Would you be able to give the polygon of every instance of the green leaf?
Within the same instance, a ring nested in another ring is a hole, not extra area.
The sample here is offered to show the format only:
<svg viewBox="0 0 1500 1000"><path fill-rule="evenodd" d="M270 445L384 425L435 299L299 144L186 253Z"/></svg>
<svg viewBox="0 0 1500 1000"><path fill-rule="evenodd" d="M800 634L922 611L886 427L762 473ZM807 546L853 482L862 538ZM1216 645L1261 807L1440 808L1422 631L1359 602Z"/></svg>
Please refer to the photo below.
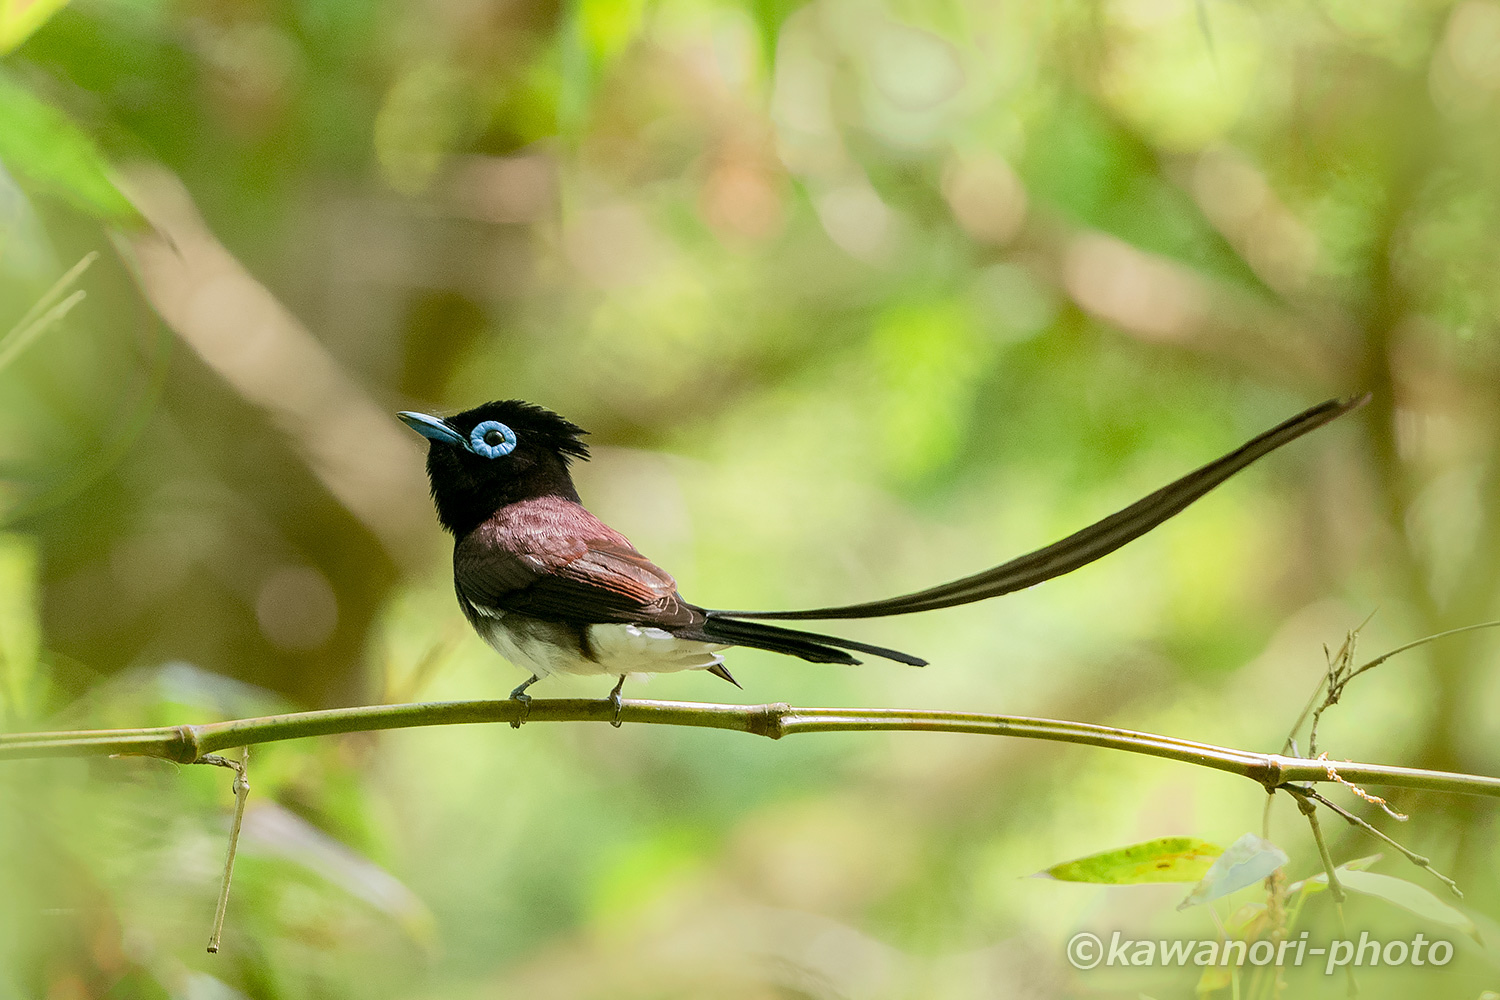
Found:
<svg viewBox="0 0 1500 1000"><path fill-rule="evenodd" d="M1326 890L1328 886L1327 872L1292 884L1287 889L1286 893L1289 898L1300 892L1310 894ZM1382 858L1382 853L1372 855L1352 860L1335 868L1341 879L1344 873L1351 871L1361 871L1367 869Z"/></svg>
<svg viewBox="0 0 1500 1000"><path fill-rule="evenodd" d="M33 189L60 198L81 211L110 225L142 227L146 221L110 180L108 163L92 141L70 118L6 76L0 74L0 163Z"/></svg>
<svg viewBox="0 0 1500 1000"><path fill-rule="evenodd" d="M5 55L17 47L45 23L58 11L67 4L68 0L0 0L0 56Z"/></svg>
<svg viewBox="0 0 1500 1000"><path fill-rule="evenodd" d="M1349 871L1339 873L1340 884L1351 891L1384 900L1430 922L1459 930L1477 941L1481 940L1475 924L1467 915L1443 901L1423 887L1401 878L1364 871Z"/></svg>
<svg viewBox="0 0 1500 1000"><path fill-rule="evenodd" d="M1196 881L1202 877L1223 850L1216 845L1193 837L1166 837L1108 851L1055 865L1036 874L1058 880L1117 885Z"/></svg>
<svg viewBox="0 0 1500 1000"><path fill-rule="evenodd" d="M1288 861L1288 856L1280 848L1252 833L1246 833L1221 854L1178 908L1183 909L1222 897L1265 878Z"/></svg>

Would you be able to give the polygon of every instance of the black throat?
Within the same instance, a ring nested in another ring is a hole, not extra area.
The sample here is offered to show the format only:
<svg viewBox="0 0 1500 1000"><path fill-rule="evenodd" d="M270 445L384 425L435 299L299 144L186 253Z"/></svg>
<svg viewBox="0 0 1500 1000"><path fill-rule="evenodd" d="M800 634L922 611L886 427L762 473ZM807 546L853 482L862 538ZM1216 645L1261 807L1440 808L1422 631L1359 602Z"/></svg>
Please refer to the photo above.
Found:
<svg viewBox="0 0 1500 1000"><path fill-rule="evenodd" d="M430 448L427 465L432 494L440 524L456 538L462 539L502 508L521 501L547 496L555 496L577 503L581 501L564 461L560 456L542 450L511 456L515 461L507 462L504 475L495 475L496 470L475 465L456 456L451 447L434 442Z"/></svg>

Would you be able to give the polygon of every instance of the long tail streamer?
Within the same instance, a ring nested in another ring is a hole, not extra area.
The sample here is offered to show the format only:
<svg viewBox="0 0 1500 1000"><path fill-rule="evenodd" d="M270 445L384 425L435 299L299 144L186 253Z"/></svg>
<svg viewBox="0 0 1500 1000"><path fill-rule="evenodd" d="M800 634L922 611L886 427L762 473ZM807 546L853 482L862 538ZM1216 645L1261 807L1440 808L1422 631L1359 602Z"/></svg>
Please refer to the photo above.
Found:
<svg viewBox="0 0 1500 1000"><path fill-rule="evenodd" d="M710 618L729 619L833 620L891 616L945 608L975 602L1017 591L1065 574L1101 558L1155 528L1258 459L1313 430L1367 403L1370 397L1366 395L1329 400L1287 420L1232 451L1116 513L1057 542L980 573L911 594L859 604L794 611L758 611L708 610Z"/></svg>

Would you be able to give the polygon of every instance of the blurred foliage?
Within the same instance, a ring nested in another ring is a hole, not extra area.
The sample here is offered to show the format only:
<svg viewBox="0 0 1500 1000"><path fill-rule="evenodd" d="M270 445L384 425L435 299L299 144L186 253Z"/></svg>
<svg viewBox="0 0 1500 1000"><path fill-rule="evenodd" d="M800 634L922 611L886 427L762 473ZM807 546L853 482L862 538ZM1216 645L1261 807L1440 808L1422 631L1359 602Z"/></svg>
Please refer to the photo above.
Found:
<svg viewBox="0 0 1500 1000"><path fill-rule="evenodd" d="M826 668L741 652L730 663L752 700L952 707L1077 718L1274 750L1324 668L1320 651L1377 609L1367 650L1497 616L1500 395L1500 3L1134 1L658 0L169 3L164 0L0 0L0 330L25 330L61 275L96 251L69 310L9 353L0 374L0 698L8 730L166 724L378 699L501 697L519 678L463 625L420 476L421 448L387 413L523 396L593 430L596 458L578 473L585 499L708 606L809 605L873 598L975 571L1102 516L1318 398L1368 388L1376 400L1360 417L1276 456L1158 533L1071 577L989 604L849 629L932 659L928 670ZM413 732L288 744L259 751L223 953L204 956L230 800L227 773L144 761L40 761L0 767L0 997L607 996L959 997L1232 991L1189 970L1071 971L1062 944L1078 928L1211 938L1216 924L1171 886L1082 886L1019 878L1069 858L1163 836L1227 843L1262 824L1255 791L1211 772L1080 749L953 736L838 736L765 744L722 734L533 726ZM1477 633L1422 647L1360 679L1320 731L1332 756L1500 774L1496 638ZM1363 996L1475 995L1494 978L1496 813L1490 804L1405 794L1401 838L1459 881L1482 945L1458 934L1451 966L1360 972ZM1299 880L1321 870L1304 822L1282 802L1269 830ZM1358 895L1344 906L1350 927L1409 937L1422 918ZM632 688L640 696L727 698L715 678L672 676ZM1342 995L1346 983L1317 969L1289 976L1292 995ZM1253 925L1249 889L1212 904L1232 933ZM1310 893L1299 926L1335 937L1334 907ZM1325 820L1338 861L1369 853L1367 837ZM589 684L549 680L538 694L604 694ZM1388 856L1381 874L1421 879Z"/></svg>

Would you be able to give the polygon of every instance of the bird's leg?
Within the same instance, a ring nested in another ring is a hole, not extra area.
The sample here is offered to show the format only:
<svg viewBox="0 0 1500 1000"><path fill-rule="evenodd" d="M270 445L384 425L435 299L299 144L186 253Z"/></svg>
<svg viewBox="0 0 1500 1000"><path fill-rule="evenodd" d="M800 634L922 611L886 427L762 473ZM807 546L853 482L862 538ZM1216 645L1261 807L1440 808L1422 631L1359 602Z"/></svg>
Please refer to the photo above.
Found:
<svg viewBox="0 0 1500 1000"><path fill-rule="evenodd" d="M614 705L614 714L611 725L617 728L621 726L622 697L621 696L622 689L627 676L622 674L609 695L609 701Z"/></svg>
<svg viewBox="0 0 1500 1000"><path fill-rule="evenodd" d="M533 675L526 681L514 688L510 695L510 699L518 701L522 704L522 713L519 719L511 723L512 728L519 728L526 720L529 715L529 708L532 698L526 692L527 688L539 680L539 675Z"/></svg>

